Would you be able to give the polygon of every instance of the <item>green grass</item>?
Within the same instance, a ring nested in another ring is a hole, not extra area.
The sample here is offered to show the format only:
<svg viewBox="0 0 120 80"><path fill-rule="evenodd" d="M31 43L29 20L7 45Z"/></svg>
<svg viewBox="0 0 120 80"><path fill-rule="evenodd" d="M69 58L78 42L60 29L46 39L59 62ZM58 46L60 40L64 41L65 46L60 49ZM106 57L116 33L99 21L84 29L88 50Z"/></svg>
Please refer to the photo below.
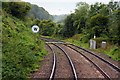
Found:
<svg viewBox="0 0 120 80"><path fill-rule="evenodd" d="M68 38L64 40L63 41L72 43L78 46L80 46L84 48L89 48L89 43L86 43L82 41L80 41L81 39L84 35L82 34L78 34L76 35L72 36L74 37Z"/></svg>
<svg viewBox="0 0 120 80"><path fill-rule="evenodd" d="M113 44L112 45L108 43L107 47L105 49L101 48L93 49L89 49L89 43L87 42L86 44L85 42L80 40L84 35L82 34L76 34L78 35L74 35L73 37L65 39L65 40L63 41L72 43L78 46L80 46L84 48L88 49L92 51L99 52L105 54L106 54L114 60L119 61L120 61L120 47L117 46Z"/></svg>
<svg viewBox="0 0 120 80"><path fill-rule="evenodd" d="M100 48L96 49L96 51L101 52L108 55L109 56L114 60L119 61L120 61L120 47L118 47L114 45L110 45L105 49Z"/></svg>

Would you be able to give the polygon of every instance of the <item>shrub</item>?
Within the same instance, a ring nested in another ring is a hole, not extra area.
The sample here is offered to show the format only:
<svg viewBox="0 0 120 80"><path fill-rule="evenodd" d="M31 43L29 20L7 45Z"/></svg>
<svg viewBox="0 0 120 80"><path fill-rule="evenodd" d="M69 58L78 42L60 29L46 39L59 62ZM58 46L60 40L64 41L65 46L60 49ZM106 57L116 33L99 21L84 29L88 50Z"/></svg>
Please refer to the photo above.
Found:
<svg viewBox="0 0 120 80"><path fill-rule="evenodd" d="M31 72L36 69L37 69L42 58L42 56L46 54L46 51L44 49L44 43L40 40L39 39L39 35L35 34L31 31L31 28L25 26L23 21L20 20L8 14L4 13L2 21L3 31L2 44L2 52L3 50L2 57L2 76L3 80L8 80L6 79L15 80L26 79L30 73Z"/></svg>
<svg viewBox="0 0 120 80"><path fill-rule="evenodd" d="M31 8L31 5L29 3L23 2L3 2L2 5L3 9L8 13L18 18L23 19L24 17L28 12Z"/></svg>
<svg viewBox="0 0 120 80"><path fill-rule="evenodd" d="M106 41L107 43L109 41L108 38L98 37L100 38L95 38L94 40L96 41L97 47L98 48L102 47L101 46L102 41Z"/></svg>

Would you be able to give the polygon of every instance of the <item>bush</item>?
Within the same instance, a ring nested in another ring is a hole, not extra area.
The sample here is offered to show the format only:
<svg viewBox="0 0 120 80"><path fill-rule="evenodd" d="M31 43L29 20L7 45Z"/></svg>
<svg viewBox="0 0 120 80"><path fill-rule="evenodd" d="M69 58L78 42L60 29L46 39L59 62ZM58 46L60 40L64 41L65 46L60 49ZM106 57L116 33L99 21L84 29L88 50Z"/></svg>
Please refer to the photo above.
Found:
<svg viewBox="0 0 120 80"><path fill-rule="evenodd" d="M94 40L96 41L97 47L98 48L102 47L101 46L102 41L104 41L109 42L108 38L98 37L100 38L95 38Z"/></svg>
<svg viewBox="0 0 120 80"><path fill-rule="evenodd" d="M88 43L90 39L90 35L88 33L87 35L83 35L81 39L80 40L84 43Z"/></svg>
<svg viewBox="0 0 120 80"><path fill-rule="evenodd" d="M2 17L3 22L2 24L3 28L2 47L2 52L3 50L2 57L2 76L3 80L8 80L6 79L15 80L26 79L30 73L31 72L38 68L40 62L42 58L42 56L46 54L46 51L44 49L44 43L40 40L39 39L39 35L35 34L31 31L31 28L25 26L23 21L20 20L8 14L4 13L4 15Z"/></svg>
<svg viewBox="0 0 120 80"><path fill-rule="evenodd" d="M110 51L110 55L112 55L112 58L115 60L120 61L120 55L119 57L120 52L120 48L119 47L115 47Z"/></svg>
<svg viewBox="0 0 120 80"><path fill-rule="evenodd" d="M8 13L18 18L23 19L24 17L28 12L31 8L31 5L29 3L23 2L3 2L2 5L3 9Z"/></svg>
<svg viewBox="0 0 120 80"><path fill-rule="evenodd" d="M55 32L56 27L55 23L50 20L44 20L40 21L37 21L38 26L40 26L40 34L42 34L44 36L52 36Z"/></svg>

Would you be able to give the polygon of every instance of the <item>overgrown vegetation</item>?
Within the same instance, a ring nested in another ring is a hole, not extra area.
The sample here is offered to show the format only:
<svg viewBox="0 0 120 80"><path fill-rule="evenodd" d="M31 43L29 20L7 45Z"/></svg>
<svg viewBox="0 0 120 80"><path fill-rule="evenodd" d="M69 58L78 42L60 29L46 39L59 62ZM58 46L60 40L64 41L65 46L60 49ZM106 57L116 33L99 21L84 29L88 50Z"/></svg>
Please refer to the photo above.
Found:
<svg viewBox="0 0 120 80"><path fill-rule="evenodd" d="M65 20L65 26L63 30L63 36L66 37L71 37L76 34L82 34L86 35L86 37L90 39L93 38L94 34L97 38L98 37L108 38L112 43L120 46L120 34L119 36L120 32L119 30L120 26L120 9L119 2L115 1L116 2L112 1L107 4L97 3L90 5L84 2L79 2L77 5L77 10L76 8L75 13L70 14Z"/></svg>
<svg viewBox="0 0 120 80"><path fill-rule="evenodd" d="M97 49L93 50L95 49L90 49L89 46L89 42L84 42L84 39L87 37L83 37L86 35L81 34L77 34L69 38L67 38L64 40L63 41L72 43L78 46L80 46L87 49L98 52L106 54L114 60L119 61L120 61L120 55L119 57L120 53L119 50L120 52L120 47L112 44L109 42L107 42L107 46L108 47L104 48L99 47L101 46L101 43L104 39L104 41L108 40L103 38L96 39L97 43Z"/></svg>
<svg viewBox="0 0 120 80"><path fill-rule="evenodd" d="M84 48L89 48L89 43L87 42L85 42L85 38L87 37L83 37L86 35L81 34L77 34L69 38L67 38L63 41L68 42L69 42L74 44L78 46L80 46Z"/></svg>
<svg viewBox="0 0 120 80"><path fill-rule="evenodd" d="M8 13L20 19L21 17L21 19L25 17L25 16L31 8L31 5L27 3L20 2L14 3L16 2L11 2L7 3L9 2L6 2L2 3L2 8Z"/></svg>
<svg viewBox="0 0 120 80"><path fill-rule="evenodd" d="M53 21L49 20L36 20L35 23L36 24L38 25L40 29L39 34L43 35L44 36L53 36L51 35L55 34L57 26Z"/></svg>
<svg viewBox="0 0 120 80"><path fill-rule="evenodd" d="M47 54L46 50L44 49L44 45L45 45L40 39L40 34L35 34L31 31L31 27L30 26L34 24L35 21L30 18L26 18L25 15L29 11L30 5L28 3L22 2L3 2L2 1L3 5L7 5L5 6L3 6L2 11L2 32L3 30L2 35L3 35L2 40L2 79L4 80L8 80L8 79L12 80L16 80L27 79L27 78L31 72L39 68L40 64L40 60L41 61L43 56ZM12 7L20 7L18 8L13 9ZM9 5L12 5L10 9ZM25 3L26 9L24 6ZM24 22L23 20L24 17ZM11 4L15 4L13 5ZM25 8L22 8L23 7Z"/></svg>

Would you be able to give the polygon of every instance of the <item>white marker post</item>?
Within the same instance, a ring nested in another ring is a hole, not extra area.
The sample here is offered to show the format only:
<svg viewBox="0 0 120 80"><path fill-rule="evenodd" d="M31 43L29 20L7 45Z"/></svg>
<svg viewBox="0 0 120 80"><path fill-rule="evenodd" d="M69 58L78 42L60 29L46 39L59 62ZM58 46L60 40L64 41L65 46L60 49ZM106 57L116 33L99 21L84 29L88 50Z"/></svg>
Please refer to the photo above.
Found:
<svg viewBox="0 0 120 80"><path fill-rule="evenodd" d="M101 47L105 49L107 44L105 43L107 42L103 41L102 40Z"/></svg>
<svg viewBox="0 0 120 80"><path fill-rule="evenodd" d="M94 40L96 37L94 33L94 35Z"/></svg>

